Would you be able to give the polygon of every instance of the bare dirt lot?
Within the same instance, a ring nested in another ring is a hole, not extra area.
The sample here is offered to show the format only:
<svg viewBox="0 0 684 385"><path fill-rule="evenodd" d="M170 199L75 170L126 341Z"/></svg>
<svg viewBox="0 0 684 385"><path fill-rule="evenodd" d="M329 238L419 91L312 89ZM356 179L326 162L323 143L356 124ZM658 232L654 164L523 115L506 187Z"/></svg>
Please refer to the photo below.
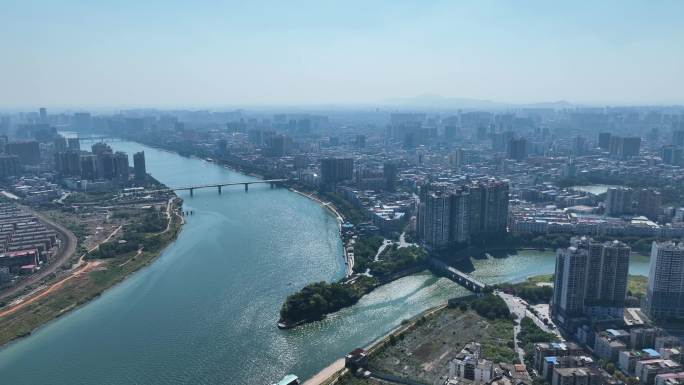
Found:
<svg viewBox="0 0 684 385"><path fill-rule="evenodd" d="M516 357L513 347L513 321L500 319L488 320L471 311L463 311L453 308L446 308L420 321L415 327L403 334L385 347L370 356L369 369L374 372L381 372L428 384L443 384L448 374L448 363L468 342L475 341L482 343L484 357L495 362L512 362ZM359 379L347 376L337 384L347 385L366 384L380 384L376 379Z"/></svg>

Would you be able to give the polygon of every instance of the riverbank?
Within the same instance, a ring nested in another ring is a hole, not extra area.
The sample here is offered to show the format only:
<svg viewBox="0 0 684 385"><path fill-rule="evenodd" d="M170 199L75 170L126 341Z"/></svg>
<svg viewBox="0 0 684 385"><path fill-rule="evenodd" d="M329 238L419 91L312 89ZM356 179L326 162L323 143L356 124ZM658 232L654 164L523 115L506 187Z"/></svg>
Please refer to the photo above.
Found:
<svg viewBox="0 0 684 385"><path fill-rule="evenodd" d="M182 227L183 219L177 212L181 202L178 198L167 201L166 208L167 224L160 232L144 234L150 246L104 259L97 258L93 259L91 255L98 250L99 246L120 235L121 227L117 228L101 242L80 256L77 263L63 276L46 283L30 293L14 301L0 312L0 345L31 334L38 328L55 319L89 302L142 268L154 261L168 245L174 241Z"/></svg>
<svg viewBox="0 0 684 385"><path fill-rule="evenodd" d="M379 338L369 344L364 348L370 355L385 347L391 340L399 338L405 333L409 331L417 325L422 320L442 310L447 308L447 304L442 304L426 310L420 313L396 326ZM334 362L306 381L302 385L331 385L335 384L343 377L350 372L344 366L344 359L339 359Z"/></svg>

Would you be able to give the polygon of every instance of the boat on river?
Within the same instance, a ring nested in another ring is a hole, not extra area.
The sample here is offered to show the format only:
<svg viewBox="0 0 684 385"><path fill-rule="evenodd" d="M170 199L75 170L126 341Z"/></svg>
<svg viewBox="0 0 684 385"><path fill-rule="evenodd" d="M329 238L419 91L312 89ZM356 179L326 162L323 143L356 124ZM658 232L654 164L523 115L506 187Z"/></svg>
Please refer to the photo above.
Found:
<svg viewBox="0 0 684 385"><path fill-rule="evenodd" d="M299 378L293 374L289 374L282 378L283 379L276 383L272 384L273 385L296 385L300 384Z"/></svg>

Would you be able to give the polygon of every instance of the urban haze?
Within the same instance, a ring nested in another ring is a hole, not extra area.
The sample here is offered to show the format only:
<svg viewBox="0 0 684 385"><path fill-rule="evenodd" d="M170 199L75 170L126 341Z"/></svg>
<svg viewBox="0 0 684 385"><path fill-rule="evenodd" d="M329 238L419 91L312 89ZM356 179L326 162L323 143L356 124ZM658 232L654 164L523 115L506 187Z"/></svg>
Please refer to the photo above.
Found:
<svg viewBox="0 0 684 385"><path fill-rule="evenodd" d="M0 36L4 36L0 64L0 383L22 384L431 385L684 385L684 83L684 3L678 1L522 2L377 1L53 2L0 1Z"/></svg>

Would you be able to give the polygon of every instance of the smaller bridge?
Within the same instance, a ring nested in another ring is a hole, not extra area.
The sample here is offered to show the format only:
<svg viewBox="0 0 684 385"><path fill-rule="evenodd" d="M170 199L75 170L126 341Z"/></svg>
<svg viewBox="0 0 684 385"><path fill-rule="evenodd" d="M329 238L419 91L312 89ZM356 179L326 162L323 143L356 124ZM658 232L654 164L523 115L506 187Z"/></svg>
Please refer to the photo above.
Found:
<svg viewBox="0 0 684 385"><path fill-rule="evenodd" d="M477 280L473 277L435 258L428 258L428 263L434 270L469 290L476 293L482 292L486 287L487 285Z"/></svg>
<svg viewBox="0 0 684 385"><path fill-rule="evenodd" d="M250 184L270 184L271 188L276 187L284 182L288 181L290 179L270 179L268 180L259 180L244 182L230 182L211 184L176 187L172 187L164 189L154 190L144 190L140 193L153 193L177 191L189 191L191 197L194 196L194 190L210 188L217 188L218 193L222 194L222 187L231 186L244 185L244 190L248 191Z"/></svg>
<svg viewBox="0 0 684 385"><path fill-rule="evenodd" d="M108 142L123 141L123 139L114 137L102 136L86 136L82 137L80 136L76 136L69 139L76 139L80 141L91 141Z"/></svg>

